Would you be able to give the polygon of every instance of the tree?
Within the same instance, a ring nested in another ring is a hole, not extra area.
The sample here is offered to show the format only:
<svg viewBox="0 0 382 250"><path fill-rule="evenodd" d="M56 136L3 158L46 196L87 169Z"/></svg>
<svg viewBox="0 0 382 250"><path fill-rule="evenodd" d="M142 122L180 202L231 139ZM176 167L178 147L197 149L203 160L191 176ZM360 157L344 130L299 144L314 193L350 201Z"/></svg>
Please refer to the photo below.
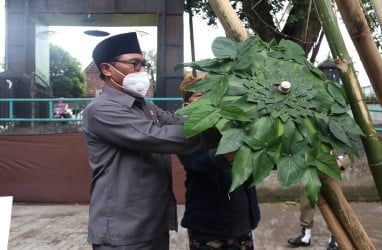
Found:
<svg viewBox="0 0 382 250"><path fill-rule="evenodd" d="M52 86L53 92L53 97L60 97L73 98L80 97L84 94L85 90L85 76L83 72L80 67L80 63L66 51L58 46L50 43L50 82Z"/></svg>
<svg viewBox="0 0 382 250"><path fill-rule="evenodd" d="M264 41L268 42L274 39L279 42L282 38L289 39L299 44L304 49L306 56L312 51L310 61L313 63L322 38L321 24L318 17L313 1L309 0L292 0L288 1L282 0L230 0L231 5L235 10L238 16L245 26L255 34L258 34ZM192 14L199 13L203 18L207 20L208 25L215 25L217 20L216 16L207 0L186 0L185 5L185 11ZM375 24L378 22L370 4L370 0L362 0L365 14L368 16L369 24L374 36L374 38L379 48L382 48L382 38L378 30L380 26Z"/></svg>
<svg viewBox="0 0 382 250"><path fill-rule="evenodd" d="M363 11L373 36L375 42L377 46L381 51L382 48L382 35L381 31L382 19L382 2L377 0L362 0Z"/></svg>

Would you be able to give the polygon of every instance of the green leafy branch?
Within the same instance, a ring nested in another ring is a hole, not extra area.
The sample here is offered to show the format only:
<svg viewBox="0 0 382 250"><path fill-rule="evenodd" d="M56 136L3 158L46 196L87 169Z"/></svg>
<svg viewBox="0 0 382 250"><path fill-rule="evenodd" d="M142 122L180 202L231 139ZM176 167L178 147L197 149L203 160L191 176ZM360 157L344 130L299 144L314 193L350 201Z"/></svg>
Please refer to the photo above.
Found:
<svg viewBox="0 0 382 250"><path fill-rule="evenodd" d="M302 180L311 203L315 205L321 185L319 175L324 174L336 179L342 179L335 159L331 154L331 149L351 155L357 155L356 145L353 135L363 135L362 131L349 114L349 106L344 91L339 83L327 80L322 72L308 62L301 47L290 40L266 43L256 36L251 36L242 43L223 37L216 38L211 47L216 58L177 65L176 69L188 67L209 73L208 77L188 87L187 91L206 92L201 99L177 111L178 114L187 116L185 124L185 134L189 137L196 135L210 128L217 128L222 135L216 154L234 153L231 191L252 177L252 184L256 185L266 178L276 166L279 183L286 188ZM292 86L286 91L282 91L282 81L287 81Z"/></svg>

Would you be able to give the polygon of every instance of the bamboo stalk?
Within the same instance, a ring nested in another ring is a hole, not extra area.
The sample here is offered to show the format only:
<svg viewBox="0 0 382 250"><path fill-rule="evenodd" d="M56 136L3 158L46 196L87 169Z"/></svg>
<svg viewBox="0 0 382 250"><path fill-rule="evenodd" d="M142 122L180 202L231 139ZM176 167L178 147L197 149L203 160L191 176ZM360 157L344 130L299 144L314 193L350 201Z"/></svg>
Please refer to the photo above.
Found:
<svg viewBox="0 0 382 250"><path fill-rule="evenodd" d="M317 207L319 208L322 215L327 224L328 228L334 237L340 248L341 249L345 249L349 250L354 249L353 245L346 232L341 225L333 211L326 201L322 194L319 194L318 200L317 203Z"/></svg>
<svg viewBox="0 0 382 250"><path fill-rule="evenodd" d="M226 33L226 37L231 37L238 41L244 41L248 36L244 26L239 18L230 4L228 0L209 0L209 3L212 8L219 19Z"/></svg>
<svg viewBox="0 0 382 250"><path fill-rule="evenodd" d="M349 238L356 249L374 250L376 249L357 217L352 208L344 196L338 182L326 176L322 176L321 178L322 185L321 189L321 193L325 200L329 205L338 220L344 229ZM340 249L349 249L341 245L340 245ZM336 232L331 230L333 234Z"/></svg>
<svg viewBox="0 0 382 250"><path fill-rule="evenodd" d="M362 62L366 72L369 78L377 96L380 104L382 105L382 59L380 55L377 47L372 36L371 32L366 19L363 12L360 2L357 0L336 0L337 5L348 31L351 38Z"/></svg>
<svg viewBox="0 0 382 250"><path fill-rule="evenodd" d="M336 0L340 12L348 31L362 62L377 96L380 104L382 104L382 58L374 41L362 9L360 1L354 0ZM382 148L378 140L378 136L374 129L366 119L367 115L363 115L363 118L357 120L365 120L368 125L363 127L362 129L367 132L368 137L363 141L372 175L381 200L382 200ZM380 0L377 4L376 1L373 6L378 14L381 19L382 3ZM354 91L356 87L352 87L350 91Z"/></svg>
<svg viewBox="0 0 382 250"><path fill-rule="evenodd" d="M380 197L382 200L382 147L379 141L377 132L375 130L374 125L369 112L358 80L355 71L351 58L347 50L337 23L337 19L333 10L330 0L315 0L315 4L322 23L329 46L337 66L341 71L341 77L344 89L349 100L353 115L356 122L361 128L365 135L361 137L363 145L364 146L370 169L373 176L376 187Z"/></svg>

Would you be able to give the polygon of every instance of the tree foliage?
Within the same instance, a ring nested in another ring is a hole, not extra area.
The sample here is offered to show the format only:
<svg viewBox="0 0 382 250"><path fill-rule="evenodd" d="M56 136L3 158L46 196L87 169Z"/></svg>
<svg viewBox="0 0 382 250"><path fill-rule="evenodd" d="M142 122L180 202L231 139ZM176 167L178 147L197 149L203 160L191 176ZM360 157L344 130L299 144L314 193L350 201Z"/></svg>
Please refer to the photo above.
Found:
<svg viewBox="0 0 382 250"><path fill-rule="evenodd" d="M85 76L84 72L80 69L80 63L66 51L58 46L50 43L50 83L52 84L53 92L53 97L59 97L74 98L83 96L85 89Z"/></svg>
<svg viewBox="0 0 382 250"><path fill-rule="evenodd" d="M366 18L372 33L377 46L381 51L382 49L382 27L380 27L380 25L378 21L378 17L376 15L376 11L374 10L370 0L362 0L364 14Z"/></svg>
<svg viewBox="0 0 382 250"><path fill-rule="evenodd" d="M319 48L321 29L321 24L314 5L314 1L308 0L291 0L287 1L283 0L230 0L231 4L246 27L255 34L259 35L263 41L269 42L273 39L279 41L282 39L289 39L299 44L304 50L306 55L312 51L315 56L314 48ZM186 12L194 14L199 13L201 17L207 20L208 25L215 25L217 21L217 17L211 8L207 0L185 0L185 8ZM377 45L381 48L382 42L382 38L379 29L380 29L369 0L361 0Z"/></svg>

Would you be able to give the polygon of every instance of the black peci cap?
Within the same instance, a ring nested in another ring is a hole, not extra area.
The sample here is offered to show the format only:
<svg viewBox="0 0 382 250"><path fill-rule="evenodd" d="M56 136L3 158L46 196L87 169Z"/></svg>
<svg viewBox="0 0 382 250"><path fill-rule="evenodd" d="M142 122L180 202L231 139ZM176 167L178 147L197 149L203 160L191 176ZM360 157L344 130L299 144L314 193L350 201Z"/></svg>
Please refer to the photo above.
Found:
<svg viewBox="0 0 382 250"><path fill-rule="evenodd" d="M136 32L131 32L129 33L125 33L117 35L107 38L99 43L94 49L92 56L95 63L98 68L101 63L108 62L114 58L120 55L124 54L135 53L142 54Z"/></svg>

